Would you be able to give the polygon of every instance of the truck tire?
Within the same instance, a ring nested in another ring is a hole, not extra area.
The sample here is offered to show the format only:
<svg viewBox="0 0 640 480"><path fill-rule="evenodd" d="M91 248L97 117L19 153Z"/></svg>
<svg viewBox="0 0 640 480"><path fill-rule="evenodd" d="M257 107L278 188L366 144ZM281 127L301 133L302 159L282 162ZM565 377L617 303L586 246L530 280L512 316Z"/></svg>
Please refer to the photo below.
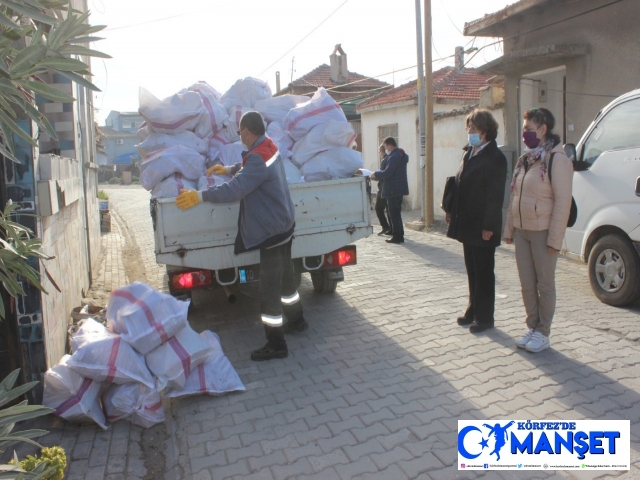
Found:
<svg viewBox="0 0 640 480"><path fill-rule="evenodd" d="M591 288L597 298L603 303L614 306L624 306L634 302L640 298L640 258L630 241L626 238L617 234L609 234L597 241L590 254L588 266Z"/></svg>
<svg viewBox="0 0 640 480"><path fill-rule="evenodd" d="M338 281L329 278L329 271L320 271L322 272L311 273L311 277L313 285L313 287L316 292L326 294L335 292L337 285Z"/></svg>

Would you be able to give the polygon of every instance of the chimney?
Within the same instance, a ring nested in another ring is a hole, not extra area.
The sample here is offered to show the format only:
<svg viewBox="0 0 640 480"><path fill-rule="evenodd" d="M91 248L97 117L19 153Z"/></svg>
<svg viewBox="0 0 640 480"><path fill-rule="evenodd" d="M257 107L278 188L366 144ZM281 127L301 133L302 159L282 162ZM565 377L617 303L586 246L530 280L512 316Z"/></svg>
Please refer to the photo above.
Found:
<svg viewBox="0 0 640 480"><path fill-rule="evenodd" d="M278 71L277 70L275 74L276 76L276 92L277 94L280 90L280 72Z"/></svg>
<svg viewBox="0 0 640 480"><path fill-rule="evenodd" d="M337 44L332 55L330 55L330 68L331 66L330 74L331 80L336 83L344 83L348 81L347 55L341 48L341 44Z"/></svg>
<svg viewBox="0 0 640 480"><path fill-rule="evenodd" d="M464 48L459 46L455 48L455 69L457 73L462 73L464 69Z"/></svg>

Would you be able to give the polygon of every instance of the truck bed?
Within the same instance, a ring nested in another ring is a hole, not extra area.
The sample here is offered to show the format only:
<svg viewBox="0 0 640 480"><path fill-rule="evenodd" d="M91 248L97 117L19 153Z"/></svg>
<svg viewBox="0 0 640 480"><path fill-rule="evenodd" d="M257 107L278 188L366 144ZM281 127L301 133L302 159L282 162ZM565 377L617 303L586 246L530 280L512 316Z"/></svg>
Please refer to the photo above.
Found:
<svg viewBox="0 0 640 480"><path fill-rule="evenodd" d="M152 200L152 214L154 218L155 252L158 263L179 267L215 270L250 265L259 263L259 252L250 252L239 255L233 253L238 221L239 203L227 204L203 203L185 211L178 209L173 198ZM362 177L296 184L289 186L296 213L296 224L292 249L292 258L297 258L322 255L354 242L371 234L369 201L366 190L366 180Z"/></svg>

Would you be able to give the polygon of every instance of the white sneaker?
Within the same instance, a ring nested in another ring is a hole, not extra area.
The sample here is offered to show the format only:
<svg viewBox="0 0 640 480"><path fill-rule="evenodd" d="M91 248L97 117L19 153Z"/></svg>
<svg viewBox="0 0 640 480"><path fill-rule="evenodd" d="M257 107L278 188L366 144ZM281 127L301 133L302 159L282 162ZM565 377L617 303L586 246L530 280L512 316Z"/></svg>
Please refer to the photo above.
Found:
<svg viewBox="0 0 640 480"><path fill-rule="evenodd" d="M516 343L517 347L521 348L525 348L526 344L530 341L534 333L534 329L529 329L527 333L521 338L516 341Z"/></svg>
<svg viewBox="0 0 640 480"><path fill-rule="evenodd" d="M546 349L550 347L550 342L548 337L539 332L535 332L532 337L530 341L524 346L527 351L536 353Z"/></svg>

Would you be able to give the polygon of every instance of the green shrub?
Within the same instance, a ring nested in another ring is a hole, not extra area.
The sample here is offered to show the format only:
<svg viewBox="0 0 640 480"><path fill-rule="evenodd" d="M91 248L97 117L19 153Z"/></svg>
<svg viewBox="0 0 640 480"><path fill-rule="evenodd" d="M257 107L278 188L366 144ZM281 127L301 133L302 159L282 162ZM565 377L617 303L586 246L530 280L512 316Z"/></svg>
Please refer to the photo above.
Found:
<svg viewBox="0 0 640 480"><path fill-rule="evenodd" d="M28 472L34 472L36 469L41 470L45 468L50 472L41 477L45 480L62 480L64 476L64 470L67 464L67 460L65 452L63 448L58 446L46 447L42 449L40 457L29 455L23 460L19 462L19 467ZM38 468L43 462L47 466Z"/></svg>
<svg viewBox="0 0 640 480"><path fill-rule="evenodd" d="M132 176L132 183L138 184L140 179L136 176Z"/></svg>
<svg viewBox="0 0 640 480"><path fill-rule="evenodd" d="M98 198L101 200L107 200L109 199L109 195L103 190L100 190L98 193Z"/></svg>
<svg viewBox="0 0 640 480"><path fill-rule="evenodd" d="M122 179L117 177L112 177L109 181L108 183L111 184L120 184L122 183Z"/></svg>

